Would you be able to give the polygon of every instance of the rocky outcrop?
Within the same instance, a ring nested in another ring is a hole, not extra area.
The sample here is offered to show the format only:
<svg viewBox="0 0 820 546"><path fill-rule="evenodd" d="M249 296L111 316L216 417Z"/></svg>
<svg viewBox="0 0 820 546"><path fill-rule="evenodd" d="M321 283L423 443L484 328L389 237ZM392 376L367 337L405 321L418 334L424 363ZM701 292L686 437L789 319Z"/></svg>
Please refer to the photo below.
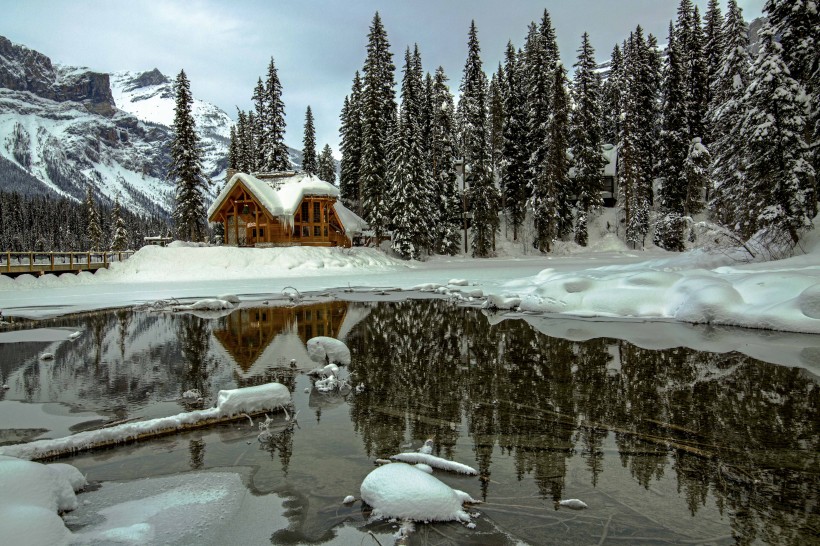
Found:
<svg viewBox="0 0 820 546"><path fill-rule="evenodd" d="M88 70L72 70L64 73L54 67L47 56L23 46L15 44L0 35L0 87L18 91L26 91L43 98L59 102L71 101L83 103L89 111L106 116L111 116L116 112L108 74L99 73Z"/></svg>

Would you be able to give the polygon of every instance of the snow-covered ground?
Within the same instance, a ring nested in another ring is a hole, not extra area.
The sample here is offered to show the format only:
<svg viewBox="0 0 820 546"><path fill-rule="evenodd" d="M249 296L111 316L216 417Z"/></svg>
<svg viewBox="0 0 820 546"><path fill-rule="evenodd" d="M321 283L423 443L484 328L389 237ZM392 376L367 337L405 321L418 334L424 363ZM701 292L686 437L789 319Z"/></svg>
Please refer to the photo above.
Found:
<svg viewBox="0 0 820 546"><path fill-rule="evenodd" d="M506 257L480 260L467 257L437 257L424 262L403 262L376 250L302 247L259 249L173 245L167 248L145 246L126 262L112 264L111 269L89 274L34 277L26 275L13 279L0 275L0 306L5 314L36 318L82 310L130 305L172 298L197 300L223 293L239 294L243 300L278 296L288 285L303 293L338 288L398 288L405 290L421 288L489 298L487 305L503 309L581 317L602 317L612 319L642 319L735 326L815 334L820 333L820 247L817 234L811 233L804 243L805 254L777 261L745 264L738 262L737 253L696 250L680 254L658 250L630 251L613 237L601 239L589 249L571 248L558 255L521 254L505 248ZM466 280L469 286L446 287L450 279Z"/></svg>

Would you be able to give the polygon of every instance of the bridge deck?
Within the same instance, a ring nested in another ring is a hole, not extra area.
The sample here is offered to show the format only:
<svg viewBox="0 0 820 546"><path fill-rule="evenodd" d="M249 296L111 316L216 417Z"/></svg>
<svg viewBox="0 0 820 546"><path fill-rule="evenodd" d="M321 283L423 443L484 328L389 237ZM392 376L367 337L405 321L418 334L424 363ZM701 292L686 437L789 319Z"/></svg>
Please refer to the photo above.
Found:
<svg viewBox="0 0 820 546"><path fill-rule="evenodd" d="M82 271L95 271L102 268L108 268L111 263L126 260L132 255L134 251L86 252L0 252L0 274L11 276L25 274L42 275L48 273L63 273L67 272L78 273Z"/></svg>

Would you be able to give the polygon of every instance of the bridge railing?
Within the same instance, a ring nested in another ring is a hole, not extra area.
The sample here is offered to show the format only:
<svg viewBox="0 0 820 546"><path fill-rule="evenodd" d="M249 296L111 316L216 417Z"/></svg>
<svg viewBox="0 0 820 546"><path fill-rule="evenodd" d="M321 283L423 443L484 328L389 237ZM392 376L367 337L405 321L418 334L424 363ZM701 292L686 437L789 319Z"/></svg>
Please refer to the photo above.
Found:
<svg viewBox="0 0 820 546"><path fill-rule="evenodd" d="M22 252L5 251L0 253L0 272L15 273L28 270L33 272L54 271L75 271L91 269L107 268L110 263L124 261L134 254L134 251L100 251L78 252L36 252L32 251Z"/></svg>

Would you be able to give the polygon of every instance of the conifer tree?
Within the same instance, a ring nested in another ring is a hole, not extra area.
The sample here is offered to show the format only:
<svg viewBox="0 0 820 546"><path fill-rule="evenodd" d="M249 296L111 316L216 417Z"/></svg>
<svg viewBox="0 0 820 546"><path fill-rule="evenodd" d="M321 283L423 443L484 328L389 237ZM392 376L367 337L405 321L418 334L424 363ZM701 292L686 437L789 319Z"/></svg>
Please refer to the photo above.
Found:
<svg viewBox="0 0 820 546"><path fill-rule="evenodd" d="M239 153L240 148L236 129L236 125L232 125L230 129L228 159L228 168L233 169L238 169L238 165L240 160Z"/></svg>
<svg viewBox="0 0 820 546"><path fill-rule="evenodd" d="M253 150L253 136L249 126L247 114L241 110L237 110L237 116L238 117L236 134L237 140L237 154L236 169L241 172L248 173L253 172L253 164L252 160Z"/></svg>
<svg viewBox="0 0 820 546"><path fill-rule="evenodd" d="M816 0L767 0L764 9L771 25L782 46L781 55L785 64L789 69L791 77L803 86L808 102L809 112L803 135L804 140L811 145L813 166L816 173L820 168L820 53L820 7Z"/></svg>
<svg viewBox="0 0 820 546"><path fill-rule="evenodd" d="M527 130L528 154L528 175L531 186L539 175L539 171L544 163L547 151L547 137L550 108L552 68L543 34L538 31L535 23L531 23L528 32L524 48L524 68L523 72L527 78L524 84L526 92ZM533 190L530 186L528 193L532 194Z"/></svg>
<svg viewBox="0 0 820 546"><path fill-rule="evenodd" d="M364 73L361 107L362 131L362 152L359 176L363 192L362 207L365 218L378 239L387 231L389 219L388 200L387 144L391 131L391 125L396 122L396 110L394 86L394 66L385 29L377 12L374 16L368 36L367 55L363 69Z"/></svg>
<svg viewBox="0 0 820 546"><path fill-rule="evenodd" d="M422 149L422 131L419 123L421 116L421 102L423 98L423 85L419 66L408 48L405 55L404 75L402 81L400 114L392 146L394 152L391 163L391 186L393 227L392 248L398 255L406 259L419 259L430 247L430 234L433 228L430 216L432 209L429 199L427 166Z"/></svg>
<svg viewBox="0 0 820 546"><path fill-rule="evenodd" d="M248 167L248 172L255 172L259 171L257 162L259 156L257 152L258 144L257 138L258 132L257 118L255 111L248 111L246 118L246 132L247 146L246 150L247 154L245 160Z"/></svg>
<svg viewBox="0 0 820 546"><path fill-rule="evenodd" d="M432 168L431 161L431 157L433 112L432 108L434 79L428 71L424 78L422 97L420 104L420 124L422 139L422 149L423 155L427 163L428 170ZM421 73L422 69L421 60L417 45L415 46L414 59L417 70Z"/></svg>
<svg viewBox="0 0 820 546"><path fill-rule="evenodd" d="M264 101L265 105L263 122L264 156L264 171L286 171L291 168L288 151L284 139L286 125L284 104L282 100L282 88L275 65L273 57L271 57L264 89Z"/></svg>
<svg viewBox="0 0 820 546"><path fill-rule="evenodd" d="M87 189L85 205L86 221L86 235L88 242L88 248L93 251L98 251L101 249L102 235L102 231L95 201L93 195L91 185Z"/></svg>
<svg viewBox="0 0 820 546"><path fill-rule="evenodd" d="M602 153L603 135L601 124L601 87L600 78L596 71L595 52L589 41L589 35L585 32L582 36L582 43L578 51L573 88L573 97L575 108L572 112L570 130L570 144L572 148L575 174L573 182L574 192L577 197L577 215L575 227L575 242L585 247L588 239L587 222L590 214L603 205L600 192L602 172L607 162Z"/></svg>
<svg viewBox="0 0 820 546"><path fill-rule="evenodd" d="M477 257L488 257L494 251L495 235L499 228L498 209L498 195L492 178L490 153L488 143L489 133L487 115L487 78L483 71L476 25L472 20L468 37L468 54L460 87L461 95L459 106L464 163L464 171L467 182L467 193L472 213L472 256Z"/></svg>
<svg viewBox="0 0 820 546"><path fill-rule="evenodd" d="M751 62L748 50L748 29L736 0L729 1L722 31L724 38L722 55L723 61L712 90L712 101L709 113L709 122L712 129L712 163L711 172L714 187L709 204L712 218L736 232L740 231L738 204L736 197L744 193L745 179L745 145L740 136L740 126L745 110L743 98L749 82Z"/></svg>
<svg viewBox="0 0 820 546"><path fill-rule="evenodd" d="M320 179L335 185L336 179L336 171L334 159L329 144L325 144L318 158L318 170L317 174Z"/></svg>
<svg viewBox="0 0 820 546"><path fill-rule="evenodd" d="M569 176L569 118L570 104L567 88L567 81L566 70L560 60L556 60L553 71L551 88L553 94L551 100L552 113L549 122L548 137L549 145L544 172L548 181L546 185L553 193L551 197L555 205L554 214L555 227L554 232L556 238L561 239L566 237L572 232L573 218L570 198L571 192ZM536 215L536 227L539 220Z"/></svg>
<svg viewBox="0 0 820 546"><path fill-rule="evenodd" d="M674 29L670 23L667 51L662 89L661 176L663 180L659 197L661 213L655 231L654 244L669 250L684 251L683 226L682 218L686 213L687 187L686 164L689 148L686 104L685 65L682 52Z"/></svg>
<svg viewBox="0 0 820 546"><path fill-rule="evenodd" d="M303 151L302 170L309 174L317 174L318 168L316 152L315 131L313 116L309 105L306 110L304 127L303 146Z"/></svg>
<svg viewBox="0 0 820 546"><path fill-rule="evenodd" d="M623 80L623 58L621 48L616 44L613 49L610 60L610 65L609 74L602 86L602 118L603 138L604 142L616 145L618 144L621 130L621 88Z"/></svg>
<svg viewBox="0 0 820 546"><path fill-rule="evenodd" d="M457 253L459 248L459 233L462 204L456 185L457 177L455 165L456 157L456 135L454 99L447 85L448 79L442 67L438 67L434 77L432 94L431 151L431 179L433 183L435 240L434 248L438 253L453 255Z"/></svg>
<svg viewBox="0 0 820 546"><path fill-rule="evenodd" d="M505 57L505 68L502 86L504 97L504 115L502 128L503 136L501 174L503 193L503 204L508 224L513 228L513 240L517 242L520 229L524 222L526 214L527 192L527 171L528 151L526 139L527 118L525 97L520 76L520 59L511 42L508 42Z"/></svg>
<svg viewBox="0 0 820 546"><path fill-rule="evenodd" d="M623 117L620 140L621 144L619 177L620 199L625 216L626 230L626 241L635 248L643 247L649 227L649 208L652 202L653 150L655 143L654 129L656 122L657 89L653 67L652 55L657 55L650 48L643 36L643 30L639 25L630 36L624 52L624 89L622 97Z"/></svg>
<svg viewBox="0 0 820 546"><path fill-rule="evenodd" d="M128 245L128 232L122 215L119 197L116 197L112 212L112 219L111 224L113 233L112 236L111 251L123 251L127 249Z"/></svg>
<svg viewBox="0 0 820 546"><path fill-rule="evenodd" d="M701 212L704 207L704 201L705 189L711 180L710 167L712 159L709 151L702 143L700 138L696 137L691 140L685 164L685 172L687 193L685 201L685 214L688 216Z"/></svg>
<svg viewBox="0 0 820 546"><path fill-rule="evenodd" d="M362 189L360 183L360 171L362 148L362 124L361 113L362 85L358 70L354 77L351 93L345 100L341 116L340 137L341 164L340 169L340 189L342 198L347 204L351 205L362 215L361 205L362 201Z"/></svg>
<svg viewBox="0 0 820 546"><path fill-rule="evenodd" d="M794 245L803 231L812 227L811 221L816 209L817 196L814 183L814 170L809 159L809 150L804 138L807 106L804 88L790 76L790 72L782 57L783 46L775 40L773 26L765 22L761 35L761 51L753 66L751 81L744 95L745 115L740 127L740 138L745 144L745 173L748 181L743 193L733 197L738 200L745 200L740 207L741 230L748 237L760 229L768 229L771 235L785 234Z"/></svg>
<svg viewBox="0 0 820 546"><path fill-rule="evenodd" d="M488 90L489 120L490 138L491 160L493 172L497 172L500 166L502 154L503 136L503 122L505 114L503 103L502 82L505 78L503 67L499 64L498 70L491 78Z"/></svg>
<svg viewBox="0 0 820 546"><path fill-rule="evenodd" d="M168 178L176 182L176 196L173 216L178 238L188 241L202 241L206 234L206 214L203 195L210 183L203 173L201 162L201 151L192 113L193 100L188 79L183 69L177 77L174 87L176 101L175 105L174 134L171 145L171 163Z"/></svg>
<svg viewBox="0 0 820 546"><path fill-rule="evenodd" d="M260 77L255 87L252 99L254 103L254 108L255 114L252 129L254 142L253 169L255 171L265 172L269 171L266 159L268 145L265 127L265 122L268 117L266 99L264 86Z"/></svg>
<svg viewBox="0 0 820 546"><path fill-rule="evenodd" d="M704 17L704 27L703 31L704 41L704 53L706 69L706 94L707 116L706 120L707 134L711 131L709 122L708 109L712 102L712 95L723 60L724 43L723 34L723 19L718 0L709 0L706 13ZM707 141L711 142L711 136Z"/></svg>

